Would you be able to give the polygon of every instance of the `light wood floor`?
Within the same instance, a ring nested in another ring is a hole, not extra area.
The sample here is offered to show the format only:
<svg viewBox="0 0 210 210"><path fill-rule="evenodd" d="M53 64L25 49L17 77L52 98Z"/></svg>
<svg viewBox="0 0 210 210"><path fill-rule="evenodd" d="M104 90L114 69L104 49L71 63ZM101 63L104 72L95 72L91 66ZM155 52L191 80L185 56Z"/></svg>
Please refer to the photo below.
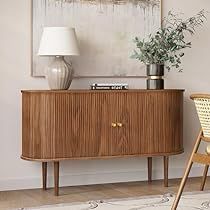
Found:
<svg viewBox="0 0 210 210"><path fill-rule="evenodd" d="M43 205L55 204L60 203L83 202L91 200L105 199L120 198L126 198L140 196L162 194L169 192L177 192L177 190L180 180L175 179L169 181L169 187L164 189L162 181L153 181L150 185L146 182L133 182L125 183L107 184L86 186L70 187L60 188L60 197L55 197L53 189L50 189L44 192L40 189L30 190L12 191L4 192L0 192L0 210L6 210L14 208L29 207L35 207ZM190 178L184 191L198 191L199 189L201 178ZM210 190L210 176L207 181L206 188L205 190Z"/></svg>

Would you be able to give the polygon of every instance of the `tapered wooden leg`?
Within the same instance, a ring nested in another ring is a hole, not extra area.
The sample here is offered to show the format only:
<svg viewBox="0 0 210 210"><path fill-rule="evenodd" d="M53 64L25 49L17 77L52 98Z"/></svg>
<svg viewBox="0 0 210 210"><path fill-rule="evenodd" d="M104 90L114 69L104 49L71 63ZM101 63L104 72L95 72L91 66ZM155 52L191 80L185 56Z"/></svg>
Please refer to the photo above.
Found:
<svg viewBox="0 0 210 210"><path fill-rule="evenodd" d="M55 196L58 196L59 194L59 162L54 162L54 190Z"/></svg>
<svg viewBox="0 0 210 210"><path fill-rule="evenodd" d="M179 189L173 204L171 210L176 210L180 199L185 185L189 174L193 164L193 162L192 162L194 154L197 152L200 144L202 132L202 129L199 134L195 144L191 155L189 160L183 177L181 183L179 187Z"/></svg>
<svg viewBox="0 0 210 210"><path fill-rule="evenodd" d="M168 187L168 172L169 158L168 156L164 156L164 186L167 187Z"/></svg>
<svg viewBox="0 0 210 210"><path fill-rule="evenodd" d="M181 195L185 186L188 176L192 167L193 162L191 161L189 162L184 175L181 182L177 195L172 207L172 210L176 210L180 199L181 197Z"/></svg>
<svg viewBox="0 0 210 210"><path fill-rule="evenodd" d="M206 165L204 171L201 184L200 189L202 192L204 189L204 188L206 181L209 167L209 165Z"/></svg>
<svg viewBox="0 0 210 210"><path fill-rule="evenodd" d="M43 190L47 190L47 162L42 162L42 178Z"/></svg>
<svg viewBox="0 0 210 210"><path fill-rule="evenodd" d="M148 182L152 182L152 157L148 157L147 161L148 159Z"/></svg>

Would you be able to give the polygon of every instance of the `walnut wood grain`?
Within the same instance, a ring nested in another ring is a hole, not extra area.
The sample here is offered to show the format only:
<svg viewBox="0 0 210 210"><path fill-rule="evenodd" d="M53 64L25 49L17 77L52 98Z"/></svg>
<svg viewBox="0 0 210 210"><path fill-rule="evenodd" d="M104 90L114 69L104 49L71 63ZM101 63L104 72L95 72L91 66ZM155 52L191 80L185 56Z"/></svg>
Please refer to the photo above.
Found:
<svg viewBox="0 0 210 210"><path fill-rule="evenodd" d="M168 156L164 156L163 161L164 159L164 186L167 187L168 187L168 173L169 161L169 157Z"/></svg>
<svg viewBox="0 0 210 210"><path fill-rule="evenodd" d="M148 159L148 182L151 183L152 181L152 157L148 157L147 161Z"/></svg>
<svg viewBox="0 0 210 210"><path fill-rule="evenodd" d="M37 159L25 157L22 154L21 158L24 160L28 161L45 162L63 161L72 160L92 160L99 159L97 160L108 159L112 159L116 158L117 159L137 157L147 157L150 155L148 154L140 154L132 155L132 154L130 155L113 156L91 157L81 157L73 158L75 157L69 158L63 158L47 159ZM183 150L178 151L180 152L168 153L160 153L151 155L149 156L156 157L162 156L166 155L166 156L182 154L185 151Z"/></svg>
<svg viewBox="0 0 210 210"><path fill-rule="evenodd" d="M21 90L22 93L94 93L100 92L98 93L111 93L109 92L116 93L121 93L139 92L145 93L160 92L184 92L184 89L164 89L156 90L138 89L120 90L96 90L78 89L74 89L70 90ZM201 95L203 95L202 93Z"/></svg>
<svg viewBox="0 0 210 210"><path fill-rule="evenodd" d="M133 91L63 91L22 91L22 101L23 113L22 120L23 124L22 128L23 130L22 157L26 159L43 160L55 160L76 158L99 158L129 156L149 156L167 154L177 154L183 151L183 91L174 90L148 91L135 90ZM111 122L122 123L122 127L112 128Z"/></svg>
<svg viewBox="0 0 210 210"><path fill-rule="evenodd" d="M168 156L178 154L183 152L183 90L153 90L149 91L143 90L115 91L102 91L74 90L72 91L22 91L22 158L26 160L38 161L43 162L43 189L46 189L47 166L47 162L54 162L55 195L59 195L59 161L73 159L98 159L107 158L144 156L149 157L148 162L148 178L150 182L152 178L152 156L167 156L164 161L165 186L168 181Z"/></svg>
<svg viewBox="0 0 210 210"><path fill-rule="evenodd" d="M42 177L43 189L44 191L47 190L47 162L42 162Z"/></svg>
<svg viewBox="0 0 210 210"><path fill-rule="evenodd" d="M59 162L54 162L54 187L55 185L54 192L55 196L58 196L59 194Z"/></svg>

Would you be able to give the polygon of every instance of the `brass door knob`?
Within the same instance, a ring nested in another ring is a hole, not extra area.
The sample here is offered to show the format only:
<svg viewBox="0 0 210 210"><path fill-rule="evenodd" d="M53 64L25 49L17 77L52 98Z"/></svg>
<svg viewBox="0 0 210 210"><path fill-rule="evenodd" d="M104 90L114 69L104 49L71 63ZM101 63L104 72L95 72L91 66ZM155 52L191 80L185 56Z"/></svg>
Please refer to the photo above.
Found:
<svg viewBox="0 0 210 210"><path fill-rule="evenodd" d="M115 128L116 126L117 128L117 123L112 123L111 126Z"/></svg>
<svg viewBox="0 0 210 210"><path fill-rule="evenodd" d="M121 123L117 123L118 128L119 127L123 127L123 124Z"/></svg>

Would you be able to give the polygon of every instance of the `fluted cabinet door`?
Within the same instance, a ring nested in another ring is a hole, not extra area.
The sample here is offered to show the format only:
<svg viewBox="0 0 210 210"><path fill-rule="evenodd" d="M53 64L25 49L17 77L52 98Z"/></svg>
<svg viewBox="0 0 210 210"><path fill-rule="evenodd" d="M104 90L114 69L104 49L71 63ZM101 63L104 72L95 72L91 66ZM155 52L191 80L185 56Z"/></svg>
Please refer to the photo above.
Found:
<svg viewBox="0 0 210 210"><path fill-rule="evenodd" d="M138 97L138 104L137 119L139 127L140 153L143 154L164 154L177 153L183 150L183 92L179 91L158 91L154 92L147 92L146 94L138 93L142 95Z"/></svg>
<svg viewBox="0 0 210 210"><path fill-rule="evenodd" d="M113 156L130 155L139 154L139 145L140 141L139 136L139 131L138 127L139 127L137 120L138 102L138 93L129 93L125 92L120 94L116 92L112 93L109 93L107 96L109 103L108 102L110 110L108 118L112 119L113 122L117 124L117 126L112 128L109 137L105 143L109 148L109 152L107 155Z"/></svg>
<svg viewBox="0 0 210 210"><path fill-rule="evenodd" d="M95 157L107 154L104 147L103 141L106 141L108 136L111 123L107 124L107 118L109 111L106 105L106 101L104 96L100 94L91 94L81 93L77 94L71 93L62 94L56 93L33 94L25 93L23 99L23 153L27 156L31 158L43 159L60 158L83 157Z"/></svg>
<svg viewBox="0 0 210 210"><path fill-rule="evenodd" d="M103 144L109 149L107 155L117 156L128 155L136 155L141 154L146 156L153 155L169 154L174 152L178 153L182 151L183 140L183 97L182 92L175 91L173 92L156 92L137 92L111 93L107 95L108 101L107 105L110 106L109 116L107 116L107 120L111 119L115 122L120 125L115 128L112 128L106 142L104 138Z"/></svg>

